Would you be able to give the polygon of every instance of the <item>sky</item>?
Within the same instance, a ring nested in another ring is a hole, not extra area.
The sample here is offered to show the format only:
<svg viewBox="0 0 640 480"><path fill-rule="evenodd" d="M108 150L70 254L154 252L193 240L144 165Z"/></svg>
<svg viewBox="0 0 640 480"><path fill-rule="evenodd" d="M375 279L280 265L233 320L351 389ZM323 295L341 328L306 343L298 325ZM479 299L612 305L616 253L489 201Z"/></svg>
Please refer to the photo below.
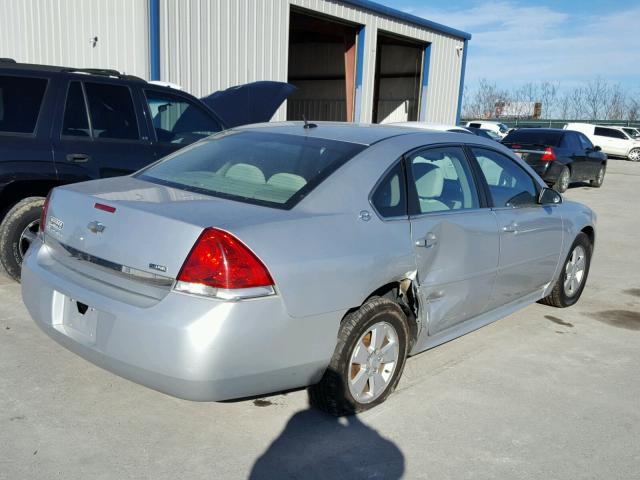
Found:
<svg viewBox="0 0 640 480"><path fill-rule="evenodd" d="M640 1L618 0L543 0L533 1L511 0L377 0L386 5L473 34L469 44L465 83L472 89L480 78L485 78L503 88L509 89L531 81L548 80L560 83L560 88L572 88L599 76L611 82L618 83L626 90L640 96Z"/></svg>

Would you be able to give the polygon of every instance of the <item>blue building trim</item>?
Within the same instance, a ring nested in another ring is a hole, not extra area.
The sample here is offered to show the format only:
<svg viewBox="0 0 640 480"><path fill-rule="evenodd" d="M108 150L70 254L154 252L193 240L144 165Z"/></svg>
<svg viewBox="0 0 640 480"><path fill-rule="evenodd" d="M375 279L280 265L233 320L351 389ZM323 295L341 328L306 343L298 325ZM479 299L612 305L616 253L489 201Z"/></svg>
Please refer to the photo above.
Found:
<svg viewBox="0 0 640 480"><path fill-rule="evenodd" d="M369 0L341 0L341 2L347 4L374 12L383 15L430 29L442 33L466 40L471 40L471 34L466 32L451 28L441 24L385 6Z"/></svg>
<svg viewBox="0 0 640 480"><path fill-rule="evenodd" d="M429 80L430 64L431 48L431 44L428 44L424 50L423 57L422 80L421 94L420 103L419 120L423 122L427 120L426 116L427 106L427 97Z"/></svg>
<svg viewBox="0 0 640 480"><path fill-rule="evenodd" d="M367 27L362 26L357 34L356 57L355 93L354 98L354 122L361 122L362 106L362 94L363 74L363 70L365 47L365 28Z"/></svg>
<svg viewBox="0 0 640 480"><path fill-rule="evenodd" d="M149 40L150 80L160 80L160 13L159 0L149 0Z"/></svg>
<svg viewBox="0 0 640 480"><path fill-rule="evenodd" d="M468 40L465 40L463 46L463 52L461 72L460 77L459 94L457 111L456 120L456 124L459 124L461 119L461 114L463 97L464 89L464 82L466 70L466 65L468 45Z"/></svg>

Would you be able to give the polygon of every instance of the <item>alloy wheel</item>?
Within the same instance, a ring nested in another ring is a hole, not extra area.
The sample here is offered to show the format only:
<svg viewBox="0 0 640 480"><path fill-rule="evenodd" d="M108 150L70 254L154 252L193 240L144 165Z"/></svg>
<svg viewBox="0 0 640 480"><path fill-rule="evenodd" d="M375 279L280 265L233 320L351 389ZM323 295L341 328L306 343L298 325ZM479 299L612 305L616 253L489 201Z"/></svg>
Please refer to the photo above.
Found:
<svg viewBox="0 0 640 480"><path fill-rule="evenodd" d="M637 149L637 148L630 151L628 156L629 160L636 162L640 161L640 149Z"/></svg>
<svg viewBox="0 0 640 480"><path fill-rule="evenodd" d="M577 245L572 252L565 266L564 292L567 297L573 297L579 290L585 277L586 265L586 251L582 245Z"/></svg>
<svg viewBox="0 0 640 480"><path fill-rule="evenodd" d="M353 350L349 364L349 378L348 382L349 390L354 399L361 403L370 403L382 395L389 385L399 362L400 349L396 329L388 322L378 322L367 329L365 333L360 337Z"/></svg>
<svg viewBox="0 0 640 480"><path fill-rule="evenodd" d="M37 237L40 221L36 220L28 224L22 232L19 240L18 247L18 251L21 261L24 257L28 249L33 242Z"/></svg>

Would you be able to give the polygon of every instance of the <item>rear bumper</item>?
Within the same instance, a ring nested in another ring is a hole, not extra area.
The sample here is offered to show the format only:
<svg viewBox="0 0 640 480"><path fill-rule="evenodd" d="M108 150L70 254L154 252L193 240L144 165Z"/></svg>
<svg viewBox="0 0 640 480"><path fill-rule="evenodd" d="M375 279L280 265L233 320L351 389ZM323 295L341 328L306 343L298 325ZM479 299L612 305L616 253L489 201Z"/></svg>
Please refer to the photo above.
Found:
<svg viewBox="0 0 640 480"><path fill-rule="evenodd" d="M540 162L538 163L530 163L529 165L547 184L552 185L557 181L564 166L564 165L558 162Z"/></svg>
<svg viewBox="0 0 640 480"><path fill-rule="evenodd" d="M235 302L229 302L194 296L171 291L166 297L149 307L134 306L103 295L89 282L85 285L70 280L58 269L50 268L52 260L45 246L39 240L30 249L24 261L22 275L22 296L29 313L42 330L63 346L95 364L128 379L176 397L199 401L216 401L261 394L309 385L319 380L329 362L335 346L340 313L298 318L289 317L279 296ZM95 325L91 337L77 332L67 320L66 308L77 305L72 301L79 301L94 309Z"/></svg>

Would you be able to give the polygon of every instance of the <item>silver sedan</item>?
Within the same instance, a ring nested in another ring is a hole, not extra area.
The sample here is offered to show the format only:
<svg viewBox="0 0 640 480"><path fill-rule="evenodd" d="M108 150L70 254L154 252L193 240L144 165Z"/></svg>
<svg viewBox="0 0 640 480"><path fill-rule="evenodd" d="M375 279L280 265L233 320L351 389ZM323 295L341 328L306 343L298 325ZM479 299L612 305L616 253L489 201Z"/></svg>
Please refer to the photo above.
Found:
<svg viewBox="0 0 640 480"><path fill-rule="evenodd" d="M38 325L56 341L90 361L134 381L181 398L203 401L222 400L309 386L311 402L335 416L363 411L384 401L397 385L407 357L463 335L537 301L562 308L576 303L585 285L595 240L595 214L584 205L565 201L507 148L480 137L386 126L283 123L239 128L210 137L129 176L58 187L49 194L43 214L42 231L26 255L22 275L23 302Z"/></svg>

